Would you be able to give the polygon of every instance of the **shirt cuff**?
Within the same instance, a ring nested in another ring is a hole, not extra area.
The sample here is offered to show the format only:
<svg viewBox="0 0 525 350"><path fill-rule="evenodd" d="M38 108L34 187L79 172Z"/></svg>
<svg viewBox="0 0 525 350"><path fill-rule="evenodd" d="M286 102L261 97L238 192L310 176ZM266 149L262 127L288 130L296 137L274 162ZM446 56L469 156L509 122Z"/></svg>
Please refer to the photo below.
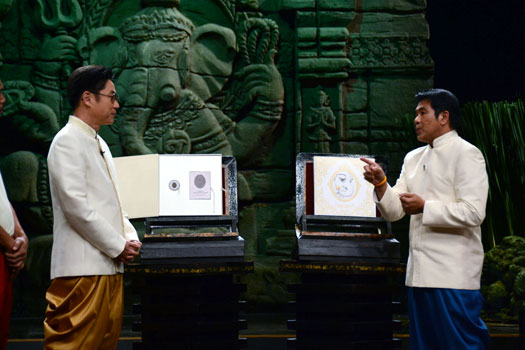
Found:
<svg viewBox="0 0 525 350"><path fill-rule="evenodd" d="M423 211L422 220L422 224L425 226L435 226L442 222L442 216L443 218L442 211L443 203L439 201L431 200L426 200Z"/></svg>

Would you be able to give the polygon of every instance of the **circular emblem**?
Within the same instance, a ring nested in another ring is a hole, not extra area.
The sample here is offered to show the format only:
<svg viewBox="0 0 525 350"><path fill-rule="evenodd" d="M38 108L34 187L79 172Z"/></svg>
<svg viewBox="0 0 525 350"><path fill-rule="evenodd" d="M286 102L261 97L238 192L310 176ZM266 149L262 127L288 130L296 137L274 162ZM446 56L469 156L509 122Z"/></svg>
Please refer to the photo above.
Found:
<svg viewBox="0 0 525 350"><path fill-rule="evenodd" d="M202 174L198 174L194 179L194 183L197 188L203 188L206 184L206 179Z"/></svg>
<svg viewBox="0 0 525 350"><path fill-rule="evenodd" d="M175 191L176 191L180 188L180 184L179 181L175 180L173 180L169 182L169 186L170 190Z"/></svg>

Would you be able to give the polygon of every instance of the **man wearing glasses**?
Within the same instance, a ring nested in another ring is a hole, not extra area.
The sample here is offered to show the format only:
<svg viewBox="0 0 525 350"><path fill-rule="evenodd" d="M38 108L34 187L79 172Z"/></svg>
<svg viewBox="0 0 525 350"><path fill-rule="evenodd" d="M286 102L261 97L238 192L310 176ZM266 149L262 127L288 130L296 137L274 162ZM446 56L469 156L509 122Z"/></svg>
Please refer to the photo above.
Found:
<svg viewBox="0 0 525 350"><path fill-rule="evenodd" d="M138 254L141 246L136 232L121 207L115 169L109 148L98 134L101 125L111 125L119 107L111 70L102 66L87 66L76 69L70 76L67 89L67 97L75 112L68 122L56 135L51 145L48 156L49 176L54 215L53 242L51 265L51 284L46 295L48 305L44 322L45 338L45 349L116 349L122 322L123 294L123 263L130 263Z"/></svg>

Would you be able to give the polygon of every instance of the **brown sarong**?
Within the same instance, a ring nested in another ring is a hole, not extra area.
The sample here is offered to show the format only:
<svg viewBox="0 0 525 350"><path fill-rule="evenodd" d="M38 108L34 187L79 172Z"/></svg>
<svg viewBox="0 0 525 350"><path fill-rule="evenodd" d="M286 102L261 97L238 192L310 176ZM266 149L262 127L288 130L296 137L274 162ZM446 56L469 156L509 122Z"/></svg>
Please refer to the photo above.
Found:
<svg viewBox="0 0 525 350"><path fill-rule="evenodd" d="M116 349L122 325L123 299L123 279L122 274L105 276L61 277L53 280L46 294L48 305L44 322L44 350L70 350L74 349L97 350Z"/></svg>

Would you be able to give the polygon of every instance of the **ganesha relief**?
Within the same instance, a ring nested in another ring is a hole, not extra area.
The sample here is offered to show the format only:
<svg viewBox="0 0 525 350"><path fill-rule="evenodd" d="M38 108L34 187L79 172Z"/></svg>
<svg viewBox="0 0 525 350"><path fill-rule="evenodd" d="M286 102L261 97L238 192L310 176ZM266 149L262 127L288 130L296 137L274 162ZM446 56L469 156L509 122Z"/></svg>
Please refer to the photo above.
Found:
<svg viewBox="0 0 525 350"><path fill-rule="evenodd" d="M154 153L219 153L235 156L242 167L248 165L260 156L264 145L270 142L272 134L281 118L283 108L284 90L281 76L274 63L274 57L277 51L278 29L274 21L261 18L240 18L235 30L212 23L203 24L197 27L175 7L148 7L122 22L118 29L103 27L91 31L89 38L82 38L80 49L88 63L99 63L97 58L106 56L99 51L108 49L107 42L113 42L113 65L117 90L122 97L120 101L119 119L115 125L101 132L108 139L114 155L136 155Z"/></svg>

